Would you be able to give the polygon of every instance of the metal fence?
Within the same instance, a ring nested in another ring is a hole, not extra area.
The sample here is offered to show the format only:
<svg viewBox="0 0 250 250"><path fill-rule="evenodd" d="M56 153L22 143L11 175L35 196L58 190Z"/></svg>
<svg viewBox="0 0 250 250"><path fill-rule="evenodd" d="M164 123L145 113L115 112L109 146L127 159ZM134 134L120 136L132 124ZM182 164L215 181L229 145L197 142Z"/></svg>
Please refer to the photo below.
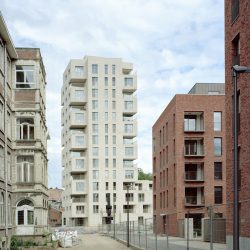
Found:
<svg viewBox="0 0 250 250"><path fill-rule="evenodd" d="M160 223L156 217L137 222L139 221L128 221L107 225L100 225L99 232L124 242L128 246L134 246L140 249L153 250L183 250L181 249L198 250L206 249L215 250L226 250L226 220L218 216L218 211L220 211L222 206L226 210L226 205L221 205L221 206L213 206L205 208L207 212L207 217L201 219L200 229L195 228L193 218L184 215L184 218L178 220L177 213L164 215L167 217L163 224L159 225ZM199 210L194 208L195 209L190 209L190 215L193 212L199 212ZM168 219L170 215L176 216L176 220ZM160 227L164 227L164 229L159 231ZM173 233L173 228L175 229L175 233Z"/></svg>

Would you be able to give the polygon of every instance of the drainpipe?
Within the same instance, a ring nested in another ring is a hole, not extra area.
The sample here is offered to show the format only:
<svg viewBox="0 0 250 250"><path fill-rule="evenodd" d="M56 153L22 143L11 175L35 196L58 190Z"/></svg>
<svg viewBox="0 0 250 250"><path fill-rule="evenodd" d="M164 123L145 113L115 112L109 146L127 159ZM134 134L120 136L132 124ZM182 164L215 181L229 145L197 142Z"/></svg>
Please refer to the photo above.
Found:
<svg viewBox="0 0 250 250"><path fill-rule="evenodd" d="M8 238L8 213L9 215L8 206L8 166L7 161L8 157L8 153L7 146L8 148L7 139L7 129L8 131L7 122L7 104L6 100L7 96L6 92L7 78L6 80L7 69L6 71L7 61L6 44L4 41L4 171L5 189L5 235L7 240Z"/></svg>

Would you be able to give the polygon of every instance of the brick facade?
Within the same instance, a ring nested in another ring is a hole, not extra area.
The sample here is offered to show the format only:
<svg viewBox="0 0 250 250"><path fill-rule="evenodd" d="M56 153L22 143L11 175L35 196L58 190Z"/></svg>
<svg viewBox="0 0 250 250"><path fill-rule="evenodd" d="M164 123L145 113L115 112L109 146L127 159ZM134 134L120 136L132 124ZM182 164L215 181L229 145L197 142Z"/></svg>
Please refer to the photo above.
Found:
<svg viewBox="0 0 250 250"><path fill-rule="evenodd" d="M232 66L237 64L243 66L250 67L250 27L250 4L249 0L234 1L230 0L225 0L225 57L226 89L226 123L227 131L226 135L227 147L227 163L227 201L228 205L227 218L227 234L228 236L232 235L233 215L232 209L233 195L233 154L232 150L233 146L232 135L232 96L233 92L232 75ZM250 114L249 110L250 102L250 74L243 73L239 75L238 80L239 101L240 111L239 143L239 158L241 174L239 195L240 205L240 236L248 238L248 242L250 243L250 217L249 213L250 207L250 180L250 170L249 166L250 162L250 148L249 144L250 138L250 128L249 124L250 120ZM250 248L245 248L241 245L240 249L248 249Z"/></svg>
<svg viewBox="0 0 250 250"><path fill-rule="evenodd" d="M214 204L214 187L222 187L222 201L219 203L224 203L226 198L225 179L225 142L224 105L225 95L184 94L175 96L160 116L153 127L153 171L154 189L153 193L154 197L154 217L156 220L158 233L166 233L167 229L170 235L180 236L180 223L187 216L188 210L195 223L194 228L199 234L201 231L201 219L208 216L208 212L207 207ZM187 131L186 125L184 125L184 115L191 115L189 114L202 116L201 120L202 128L195 131ZM187 142L191 140L202 140L204 152L196 155L187 155ZM221 156L214 156L214 137L222 138L222 152ZM222 127L221 131L214 131L214 112L221 112ZM214 174L214 162L222 162L222 179L215 179ZM224 205L219 204L213 209L216 214L225 218L226 209ZM169 214L169 225L163 228ZM196 196L189 196L191 192L196 192ZM199 170L202 177L197 178ZM196 166L196 171L189 171Z"/></svg>

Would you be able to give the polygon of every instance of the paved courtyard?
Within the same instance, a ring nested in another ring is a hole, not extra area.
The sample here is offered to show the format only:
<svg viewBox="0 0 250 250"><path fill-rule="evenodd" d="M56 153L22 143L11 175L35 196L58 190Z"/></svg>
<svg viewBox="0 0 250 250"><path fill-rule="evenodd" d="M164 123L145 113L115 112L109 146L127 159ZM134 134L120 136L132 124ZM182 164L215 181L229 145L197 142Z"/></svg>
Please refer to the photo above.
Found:
<svg viewBox="0 0 250 250"><path fill-rule="evenodd" d="M111 238L106 236L102 236L98 234L86 234L82 235L79 235L79 244L70 248L59 248L57 249L63 250L67 249L72 250L123 250L128 249L126 246L121 243L120 243L115 240L111 239Z"/></svg>

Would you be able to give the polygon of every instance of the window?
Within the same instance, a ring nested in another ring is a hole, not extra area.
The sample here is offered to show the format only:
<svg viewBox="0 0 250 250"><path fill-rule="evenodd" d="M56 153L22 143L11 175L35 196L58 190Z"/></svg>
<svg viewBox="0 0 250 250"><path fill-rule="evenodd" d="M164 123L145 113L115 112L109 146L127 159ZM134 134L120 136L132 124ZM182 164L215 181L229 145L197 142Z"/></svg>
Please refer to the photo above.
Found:
<svg viewBox="0 0 250 250"><path fill-rule="evenodd" d="M128 87L132 87L133 85L133 78L125 78L124 81L125 86Z"/></svg>
<svg viewBox="0 0 250 250"><path fill-rule="evenodd" d="M116 72L116 66L114 65L112 65L112 74L114 75Z"/></svg>
<svg viewBox="0 0 250 250"><path fill-rule="evenodd" d="M93 202L99 202L99 194L97 193L93 193Z"/></svg>
<svg viewBox="0 0 250 250"><path fill-rule="evenodd" d="M133 124L126 124L124 125L125 133L133 133Z"/></svg>
<svg viewBox="0 0 250 250"><path fill-rule="evenodd" d="M140 202L144 202L144 193L139 193L138 196L138 201Z"/></svg>
<svg viewBox="0 0 250 250"><path fill-rule="evenodd" d="M98 74L98 65L96 64L92 64L92 74Z"/></svg>
<svg viewBox="0 0 250 250"><path fill-rule="evenodd" d="M17 65L16 68L16 88L34 88L35 86L35 77L34 66L25 66Z"/></svg>
<svg viewBox="0 0 250 250"><path fill-rule="evenodd" d="M184 118L184 130L187 131L195 131L196 129L196 115L185 115Z"/></svg>
<svg viewBox="0 0 250 250"><path fill-rule="evenodd" d="M125 110L132 110L133 108L133 101L126 101L124 102L125 108Z"/></svg>
<svg viewBox="0 0 250 250"><path fill-rule="evenodd" d="M5 212L4 199L4 195L1 191L0 196L0 225L4 225L5 223Z"/></svg>
<svg viewBox="0 0 250 250"><path fill-rule="evenodd" d="M214 131L221 131L222 125L222 119L221 114L223 113L219 112L214 112Z"/></svg>
<svg viewBox="0 0 250 250"><path fill-rule="evenodd" d="M108 156L109 152L109 148L107 147L105 147L105 156Z"/></svg>
<svg viewBox="0 0 250 250"><path fill-rule="evenodd" d="M113 147L113 156L116 156L116 147Z"/></svg>
<svg viewBox="0 0 250 250"><path fill-rule="evenodd" d="M76 184L76 191L79 192L84 191L84 182L78 182L74 183Z"/></svg>
<svg viewBox="0 0 250 250"><path fill-rule="evenodd" d="M217 180L222 180L222 162L214 162L214 179Z"/></svg>
<svg viewBox="0 0 250 250"><path fill-rule="evenodd" d="M105 74L108 74L108 65L106 63L104 66L104 70Z"/></svg>
<svg viewBox="0 0 250 250"><path fill-rule="evenodd" d="M116 138L115 134L112 138L113 145L114 144L116 144Z"/></svg>
<svg viewBox="0 0 250 250"><path fill-rule="evenodd" d="M113 168L116 168L116 159L114 157L113 162Z"/></svg>
<svg viewBox="0 0 250 250"><path fill-rule="evenodd" d="M109 163L108 159L105 159L105 168L108 168L109 167Z"/></svg>
<svg viewBox="0 0 250 250"><path fill-rule="evenodd" d="M125 147L125 155L128 156L133 156L134 154L134 148L132 147Z"/></svg>
<svg viewBox="0 0 250 250"><path fill-rule="evenodd" d="M92 77L92 87L98 87L98 77Z"/></svg>
<svg viewBox="0 0 250 250"><path fill-rule="evenodd" d="M108 133L108 124L105 124L105 133Z"/></svg>
<svg viewBox="0 0 250 250"><path fill-rule="evenodd" d="M3 131L4 127L4 107L2 103L0 101L0 129L2 129Z"/></svg>
<svg viewBox="0 0 250 250"><path fill-rule="evenodd" d="M77 205L76 208L76 214L84 214L84 206Z"/></svg>
<svg viewBox="0 0 250 250"><path fill-rule="evenodd" d="M116 133L116 124L112 124L112 132L115 133Z"/></svg>
<svg viewBox="0 0 250 250"><path fill-rule="evenodd" d="M114 77L112 77L112 86L114 87L116 84L116 78Z"/></svg>
<svg viewBox="0 0 250 250"><path fill-rule="evenodd" d="M33 225L34 223L34 207L33 203L30 200L26 199L20 201L17 206L17 225Z"/></svg>
<svg viewBox="0 0 250 250"><path fill-rule="evenodd" d="M116 98L116 90L114 89L112 89L112 98Z"/></svg>
<svg viewBox="0 0 250 250"><path fill-rule="evenodd" d="M17 118L17 139L20 140L33 140L34 138L34 118Z"/></svg>
<svg viewBox="0 0 250 250"><path fill-rule="evenodd" d="M99 213L99 205L93 205L93 213Z"/></svg>
<svg viewBox="0 0 250 250"><path fill-rule="evenodd" d="M105 135L105 143L107 146L108 142L108 135Z"/></svg>
<svg viewBox="0 0 250 250"><path fill-rule="evenodd" d="M240 34L237 34L235 38L233 39L232 44L232 64L235 65L240 65Z"/></svg>
<svg viewBox="0 0 250 250"><path fill-rule="evenodd" d="M75 66L74 70L76 75L79 76L83 76L84 68L83 66Z"/></svg>
<svg viewBox="0 0 250 250"><path fill-rule="evenodd" d="M133 167L133 161L131 160L123 160L123 167Z"/></svg>
<svg viewBox="0 0 250 250"><path fill-rule="evenodd" d="M108 121L108 112L105 112L105 121Z"/></svg>
<svg viewBox="0 0 250 250"><path fill-rule="evenodd" d="M222 138L214 138L214 155L217 156L221 156L222 154Z"/></svg>
<svg viewBox="0 0 250 250"><path fill-rule="evenodd" d="M76 90L74 91L75 97L75 99L79 101L80 101L84 100L84 91L82 90Z"/></svg>
<svg viewBox="0 0 250 250"><path fill-rule="evenodd" d="M98 124L92 124L92 132L94 133L98 133Z"/></svg>
<svg viewBox="0 0 250 250"><path fill-rule="evenodd" d="M113 182L113 190L116 190L116 182Z"/></svg>
<svg viewBox="0 0 250 250"><path fill-rule="evenodd" d="M113 170L113 179L116 179L116 170Z"/></svg>
<svg viewBox="0 0 250 250"><path fill-rule="evenodd" d="M105 79L105 86L108 86L108 77L105 77L104 81Z"/></svg>
<svg viewBox="0 0 250 250"><path fill-rule="evenodd" d="M97 159L92 159L93 168L98 168L99 166L99 160Z"/></svg>
<svg viewBox="0 0 250 250"><path fill-rule="evenodd" d="M93 182L93 189L94 191L98 191L99 189L99 182Z"/></svg>
<svg viewBox="0 0 250 250"><path fill-rule="evenodd" d="M84 167L84 159L77 159L75 160L76 164L76 168L79 169L83 169Z"/></svg>
<svg viewBox="0 0 250 250"><path fill-rule="evenodd" d="M98 156L98 152L99 154L98 150L99 151L98 148L99 147L93 147L92 150L93 156Z"/></svg>
<svg viewBox="0 0 250 250"><path fill-rule="evenodd" d="M108 179L109 177L109 170L105 170L105 178Z"/></svg>
<svg viewBox="0 0 250 250"><path fill-rule="evenodd" d="M143 213L149 213L149 205L143 205Z"/></svg>
<svg viewBox="0 0 250 250"><path fill-rule="evenodd" d="M98 135L92 135L92 144L96 144L94 145L98 144Z"/></svg>
<svg viewBox="0 0 250 250"><path fill-rule="evenodd" d="M222 187L220 186L215 186L214 189L214 200L215 204L222 204L223 202L223 198Z"/></svg>
<svg viewBox="0 0 250 250"><path fill-rule="evenodd" d="M112 101L112 109L116 109L116 101Z"/></svg>
<svg viewBox="0 0 250 250"><path fill-rule="evenodd" d="M92 121L98 121L98 112L92 112Z"/></svg>
<svg viewBox="0 0 250 250"><path fill-rule="evenodd" d="M232 1L231 4L231 17L232 17L231 21L234 22L239 15L239 0L230 0Z"/></svg>
<svg viewBox="0 0 250 250"><path fill-rule="evenodd" d="M76 147L80 147L84 146L84 136L75 136L75 141Z"/></svg>
<svg viewBox="0 0 250 250"><path fill-rule="evenodd" d="M115 121L116 121L116 112L112 112L112 120Z"/></svg>
<svg viewBox="0 0 250 250"><path fill-rule="evenodd" d="M93 170L93 179L98 179L99 177L99 170Z"/></svg>
<svg viewBox="0 0 250 250"><path fill-rule="evenodd" d="M12 211L11 213L12 209L11 197L9 194L8 201L8 225L12 225Z"/></svg>
<svg viewBox="0 0 250 250"><path fill-rule="evenodd" d="M92 89L92 98L98 98L98 89Z"/></svg>
<svg viewBox="0 0 250 250"><path fill-rule="evenodd" d="M133 179L134 177L134 170L125 170L125 179Z"/></svg>
<svg viewBox="0 0 250 250"><path fill-rule="evenodd" d="M108 99L108 89L105 89L104 92L104 98Z"/></svg>
<svg viewBox="0 0 250 250"><path fill-rule="evenodd" d="M75 120L77 124L81 124L84 123L84 114L82 113L75 113Z"/></svg>
<svg viewBox="0 0 250 250"><path fill-rule="evenodd" d="M92 109L97 109L98 107L98 101L96 100L92 100Z"/></svg>
<svg viewBox="0 0 250 250"><path fill-rule="evenodd" d="M34 156L17 156L17 182L33 182L34 180Z"/></svg>

